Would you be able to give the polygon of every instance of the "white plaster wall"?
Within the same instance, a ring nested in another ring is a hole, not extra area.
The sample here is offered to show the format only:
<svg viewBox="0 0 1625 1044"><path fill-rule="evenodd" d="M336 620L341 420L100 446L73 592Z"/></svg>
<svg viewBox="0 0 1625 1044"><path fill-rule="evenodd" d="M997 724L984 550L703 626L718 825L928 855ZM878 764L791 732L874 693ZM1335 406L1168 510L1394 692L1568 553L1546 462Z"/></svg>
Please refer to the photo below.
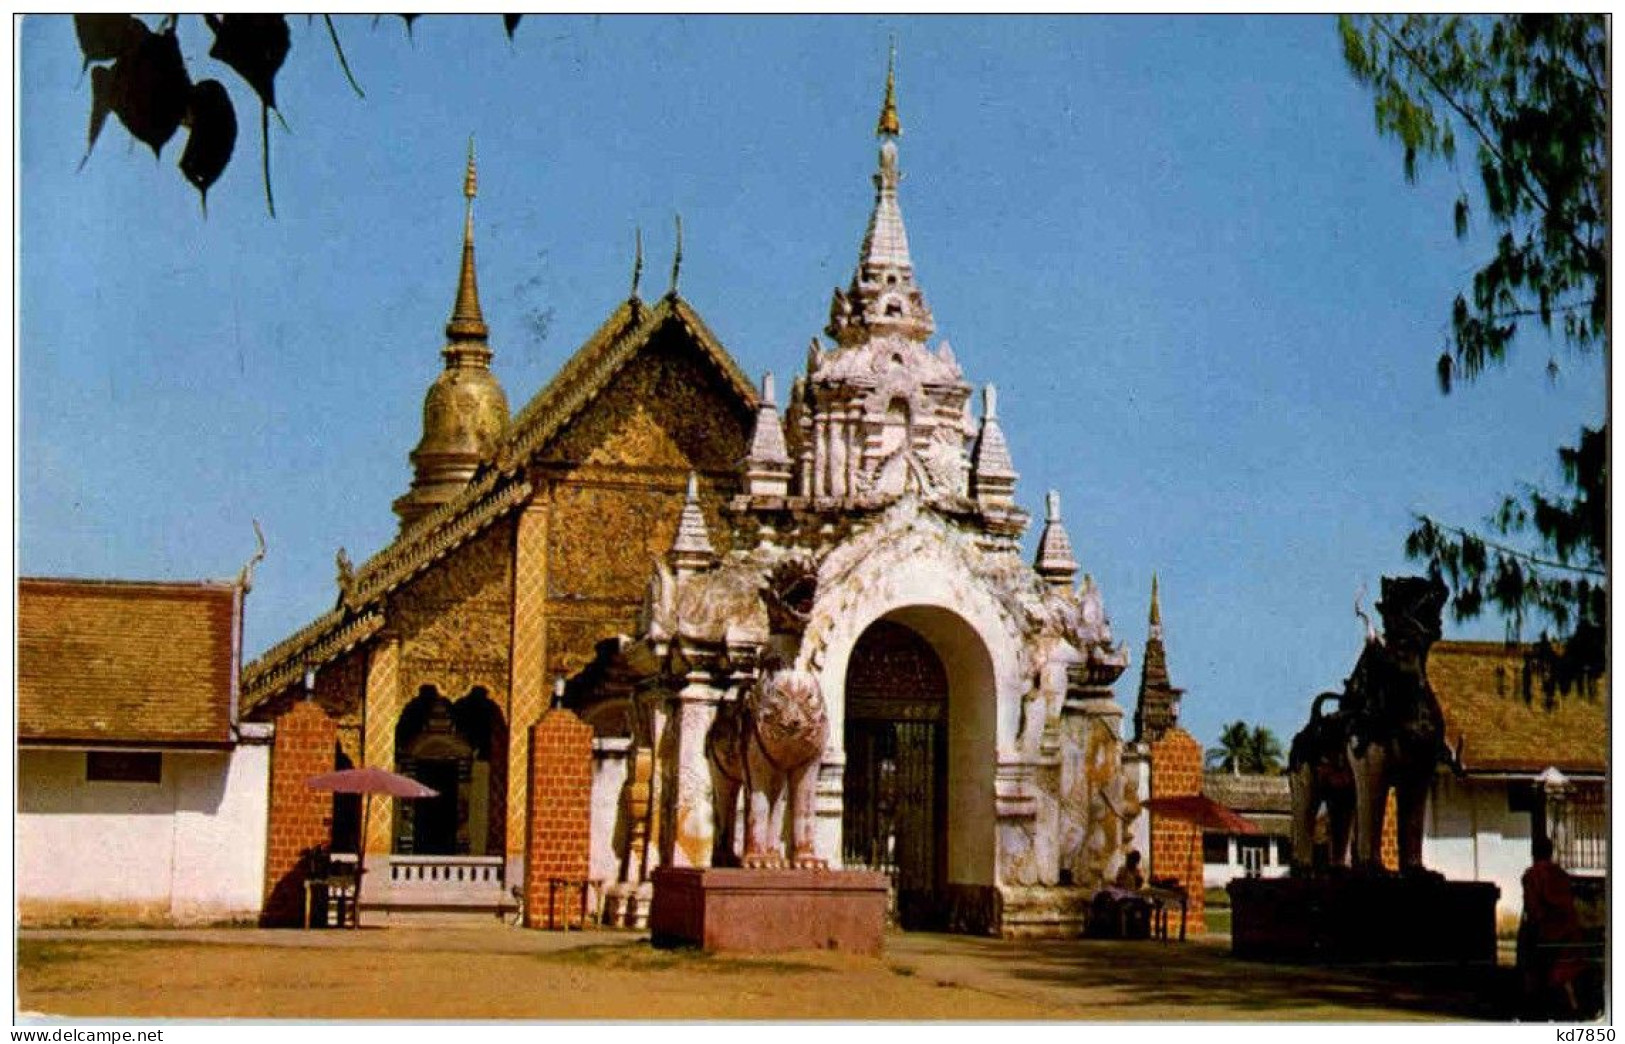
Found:
<svg viewBox="0 0 1625 1044"><path fill-rule="evenodd" d="M1498 917L1512 920L1521 914L1521 875L1531 862L1531 814L1510 811L1506 783L1495 781L1461 781L1441 775L1434 786L1430 799L1423 849L1423 864L1453 880L1493 882L1501 889L1497 902Z"/></svg>
<svg viewBox="0 0 1625 1044"><path fill-rule="evenodd" d="M632 741L628 738L608 737L593 739L593 775L592 780L589 877L609 883L618 881L621 861L619 853L625 840L620 836L624 831L620 813L622 793L627 779Z"/></svg>
<svg viewBox="0 0 1625 1044"><path fill-rule="evenodd" d="M268 791L269 747L256 745L225 752L164 752L161 780L158 784L87 782L84 751L32 749L19 750L16 834L16 888L20 907L85 906L114 914L195 919L252 916L259 910L263 885Z"/></svg>
<svg viewBox="0 0 1625 1044"><path fill-rule="evenodd" d="M257 915L263 897L268 819L270 745L240 745L228 754L202 753L164 754L165 770L176 767L175 840L171 915L181 920L208 917Z"/></svg>

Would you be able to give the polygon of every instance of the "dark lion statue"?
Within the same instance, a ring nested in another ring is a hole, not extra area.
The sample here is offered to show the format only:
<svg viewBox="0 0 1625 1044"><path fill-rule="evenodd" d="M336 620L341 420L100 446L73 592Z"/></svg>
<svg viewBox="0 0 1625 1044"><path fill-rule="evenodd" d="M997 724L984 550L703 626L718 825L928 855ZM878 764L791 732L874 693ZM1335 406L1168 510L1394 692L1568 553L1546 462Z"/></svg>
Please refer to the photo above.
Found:
<svg viewBox="0 0 1625 1044"><path fill-rule="evenodd" d="M1352 807L1352 865L1358 872L1381 872L1381 843L1388 792L1395 793L1400 873L1423 874L1422 842L1427 795L1438 766L1443 763L1460 772L1459 758L1446 747L1443 714L1427 680L1428 653L1442 633L1441 617L1449 591L1437 577L1384 577L1378 611L1383 622L1380 636L1370 627L1360 656L1341 694L1324 693L1316 698L1309 723L1293 740L1289 763L1293 793L1293 866L1299 873L1313 868L1313 827L1320 805L1325 804L1331 828L1332 866L1344 865ZM1336 699L1337 711L1326 714L1322 705Z"/></svg>

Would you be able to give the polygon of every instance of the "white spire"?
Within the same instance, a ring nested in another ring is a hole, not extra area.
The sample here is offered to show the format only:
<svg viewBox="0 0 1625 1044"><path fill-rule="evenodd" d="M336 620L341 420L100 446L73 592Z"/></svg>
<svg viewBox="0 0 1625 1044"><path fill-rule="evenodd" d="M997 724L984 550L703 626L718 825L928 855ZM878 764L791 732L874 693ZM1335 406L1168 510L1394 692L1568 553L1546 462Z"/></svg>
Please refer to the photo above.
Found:
<svg viewBox="0 0 1625 1044"><path fill-rule="evenodd" d="M1058 491L1050 490L1046 498L1046 522L1040 538L1035 563L1035 570L1053 587L1070 590L1078 568L1070 540L1061 518L1060 495Z"/></svg>
<svg viewBox="0 0 1625 1044"><path fill-rule="evenodd" d="M744 463L746 492L753 496L787 496L791 472L791 463L775 400L774 378L770 371L763 376L761 394L750 444Z"/></svg>
<svg viewBox="0 0 1625 1044"><path fill-rule="evenodd" d="M691 471L688 477L685 501L680 517L676 536L668 557L673 567L679 571L694 571L709 567L715 560L715 552L710 540L704 514L698 500L696 473Z"/></svg>

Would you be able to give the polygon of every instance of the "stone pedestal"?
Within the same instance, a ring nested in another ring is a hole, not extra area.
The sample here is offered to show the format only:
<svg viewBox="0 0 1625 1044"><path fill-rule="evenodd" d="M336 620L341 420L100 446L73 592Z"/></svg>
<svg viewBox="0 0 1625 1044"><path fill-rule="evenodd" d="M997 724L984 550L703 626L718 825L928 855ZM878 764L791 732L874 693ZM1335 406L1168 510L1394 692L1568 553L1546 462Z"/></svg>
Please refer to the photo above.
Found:
<svg viewBox="0 0 1625 1044"><path fill-rule="evenodd" d="M1421 962L1496 963L1495 906L1500 891L1494 884L1348 875L1339 877L1234 880L1228 887L1232 909L1232 953L1241 958L1298 962Z"/></svg>
<svg viewBox="0 0 1625 1044"><path fill-rule="evenodd" d="M830 949L870 955L881 954L887 894L887 878L880 872L661 867L653 873L654 896L649 925L656 946L697 945L708 951L762 953L807 949Z"/></svg>

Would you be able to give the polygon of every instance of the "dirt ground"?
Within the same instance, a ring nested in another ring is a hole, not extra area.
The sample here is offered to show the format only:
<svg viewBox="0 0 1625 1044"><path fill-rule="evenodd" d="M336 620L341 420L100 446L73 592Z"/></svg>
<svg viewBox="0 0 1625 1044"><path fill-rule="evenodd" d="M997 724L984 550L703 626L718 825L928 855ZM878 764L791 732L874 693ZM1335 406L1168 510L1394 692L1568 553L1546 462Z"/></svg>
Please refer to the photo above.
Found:
<svg viewBox="0 0 1625 1044"><path fill-rule="evenodd" d="M1236 961L1218 941L1186 943L1073 941L1021 942L926 934L890 935L883 958L821 953L737 957L652 949L644 936L614 932L553 934L482 924L380 927L351 932L305 932L248 930L23 932L18 942L16 1007L19 1015L181 1018L414 1019L618 1019L859 1020L1354 1021L1498 1018L1496 973L1443 969L1333 970L1292 968Z"/></svg>

